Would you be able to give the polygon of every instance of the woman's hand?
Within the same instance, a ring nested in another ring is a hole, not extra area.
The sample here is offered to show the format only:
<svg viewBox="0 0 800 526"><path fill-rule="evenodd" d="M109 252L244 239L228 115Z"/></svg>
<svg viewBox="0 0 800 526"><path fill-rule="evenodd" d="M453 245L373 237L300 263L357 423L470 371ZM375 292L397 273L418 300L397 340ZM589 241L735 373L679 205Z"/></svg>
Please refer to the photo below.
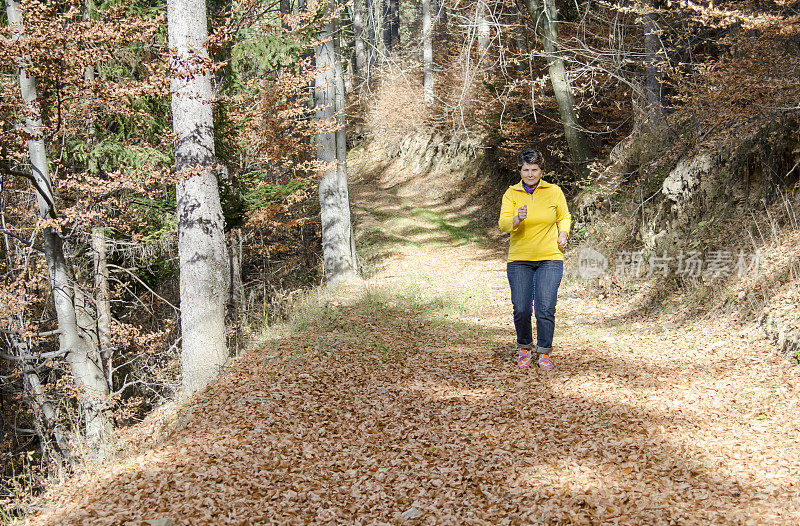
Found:
<svg viewBox="0 0 800 526"><path fill-rule="evenodd" d="M527 216L527 205L523 205L523 206L519 208L516 216L514 216L512 220L513 226L515 229Z"/></svg>
<svg viewBox="0 0 800 526"><path fill-rule="evenodd" d="M527 205L524 205L518 209L517 218L518 219L517 223L521 223L527 216Z"/></svg>
<svg viewBox="0 0 800 526"><path fill-rule="evenodd" d="M562 251L565 249L567 243L568 233L565 231L561 231L558 236L558 240L557 240L559 247Z"/></svg>

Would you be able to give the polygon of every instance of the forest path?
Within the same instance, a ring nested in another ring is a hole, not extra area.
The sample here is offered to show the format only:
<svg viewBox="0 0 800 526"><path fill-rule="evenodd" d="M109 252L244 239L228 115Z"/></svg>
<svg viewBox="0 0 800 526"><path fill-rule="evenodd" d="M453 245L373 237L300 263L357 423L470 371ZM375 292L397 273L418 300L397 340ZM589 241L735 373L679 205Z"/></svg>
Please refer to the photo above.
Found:
<svg viewBox="0 0 800 526"><path fill-rule="evenodd" d="M153 433L160 438L151 449L77 480L52 496L52 511L33 519L32 524L139 524L147 520L218 524L309 523L374 524L389 523L504 524L797 524L800 520L800 419L798 370L771 353L760 354L747 334L723 323L701 322L680 327L627 316L627 304L596 298L577 282L561 285L553 371L517 368L511 358L513 335L502 242L487 236L464 206L433 199L433 193L361 181L350 189L356 224L369 275L365 283L348 285L313 296L296 313L292 326L272 334L259 349L237 358L217 385L195 397L175 419Z"/></svg>
<svg viewBox="0 0 800 526"><path fill-rule="evenodd" d="M477 212L433 198L422 187L408 193L409 185L387 185L378 179L353 185L352 198L363 245L376 244L373 280L399 290L422 286L430 294L446 298L459 306L459 322L481 328L481 337L443 341L429 363L430 370L448 369L454 385L438 388L473 404L487 468L493 476L485 482L492 496L477 517L510 518L511 522L604 523L689 523L800 524L800 428L798 368L790 365L749 327L732 326L731 320L707 319L684 325L638 316L630 304L617 298L599 297L580 282L565 280L559 294L553 371L521 370L515 366L514 332L505 263L508 239L485 233L469 218ZM477 495L487 490L477 481ZM463 513L470 505L454 506ZM438 501L431 509L442 509Z"/></svg>

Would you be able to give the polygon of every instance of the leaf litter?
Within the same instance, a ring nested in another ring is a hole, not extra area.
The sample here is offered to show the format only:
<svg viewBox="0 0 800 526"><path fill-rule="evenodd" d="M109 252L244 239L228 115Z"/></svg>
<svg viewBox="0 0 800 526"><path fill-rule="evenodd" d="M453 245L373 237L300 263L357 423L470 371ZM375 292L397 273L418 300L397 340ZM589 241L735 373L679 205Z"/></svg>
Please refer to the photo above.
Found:
<svg viewBox="0 0 800 526"><path fill-rule="evenodd" d="M278 334L258 349L235 359L219 382L187 403L180 424L168 427L169 435L123 460L76 478L47 494L49 510L30 520L31 524L140 524L146 521L182 524L532 524L800 524L800 424L798 371L748 329L723 320L706 320L666 329L656 320L625 320L626 302L613 298L599 299L580 283L563 284L560 296L553 371L519 370L511 359L513 330L502 256L494 246L407 243L385 257L366 284L343 286L298 330Z"/></svg>

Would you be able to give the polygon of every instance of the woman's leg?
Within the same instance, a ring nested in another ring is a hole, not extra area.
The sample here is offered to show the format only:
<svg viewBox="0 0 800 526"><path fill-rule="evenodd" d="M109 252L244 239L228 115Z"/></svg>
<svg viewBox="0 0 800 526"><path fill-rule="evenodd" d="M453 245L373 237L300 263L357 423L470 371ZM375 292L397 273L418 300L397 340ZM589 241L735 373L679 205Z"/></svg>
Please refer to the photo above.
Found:
<svg viewBox="0 0 800 526"><path fill-rule="evenodd" d="M516 332L516 338L517 346L522 349L531 349L533 341L532 336L533 293L534 269L530 262L517 261L507 263L507 272L511 293L511 298L513 306L513 315Z"/></svg>
<svg viewBox="0 0 800 526"><path fill-rule="evenodd" d="M535 288L534 309L536 319L537 335L536 352L541 355L546 355L551 352L554 333L557 293L563 274L563 261L557 260L540 262L535 271L534 284Z"/></svg>

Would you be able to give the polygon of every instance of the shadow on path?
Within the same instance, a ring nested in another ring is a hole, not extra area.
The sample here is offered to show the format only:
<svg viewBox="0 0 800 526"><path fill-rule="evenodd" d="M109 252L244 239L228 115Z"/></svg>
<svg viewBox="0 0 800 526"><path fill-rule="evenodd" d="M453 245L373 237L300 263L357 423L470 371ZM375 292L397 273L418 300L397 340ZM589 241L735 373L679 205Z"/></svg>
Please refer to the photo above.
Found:
<svg viewBox="0 0 800 526"><path fill-rule="evenodd" d="M640 380L663 372L632 362L622 377L604 354L588 349L568 351L555 371L521 370L487 350L502 345L506 332L452 317L459 303L433 295L401 294L372 289L350 304L323 304L296 335L274 340L263 349L238 359L220 382L188 404L186 422L164 445L114 470L80 489L78 501L35 524L123 523L170 517L178 523L261 524L334 522L352 524L399 521L400 514L414 506L423 514L420 520L449 523L665 523L735 523L766 516L760 502L749 499L753 484L716 467L691 444L677 439L674 431L696 427L692 413L639 403L635 397L625 401L602 389L602 382L638 384Z"/></svg>

